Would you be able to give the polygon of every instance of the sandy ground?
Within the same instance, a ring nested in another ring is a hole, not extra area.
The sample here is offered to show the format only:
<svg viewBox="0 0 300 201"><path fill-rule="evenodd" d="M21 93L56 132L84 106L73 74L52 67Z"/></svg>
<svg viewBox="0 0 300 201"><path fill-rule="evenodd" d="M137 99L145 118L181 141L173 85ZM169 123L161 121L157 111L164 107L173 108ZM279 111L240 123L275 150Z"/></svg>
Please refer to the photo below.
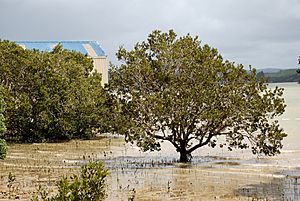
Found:
<svg viewBox="0 0 300 201"><path fill-rule="evenodd" d="M103 139L85 141L75 140L65 143L12 144L9 148L9 152L6 159L0 162L0 200L30 200L36 193L39 186L48 187L50 195L56 192L55 182L63 175L77 174L80 166L90 160L104 160L104 164L109 170L110 174L107 180L108 188L108 195L107 200L201 200L222 200L226 201L233 200L298 200L300 188L294 177L286 176L281 167L275 167L271 165L260 165L269 162L257 163L247 163L249 158L238 157L234 158L222 157L222 153L214 154L207 156L204 150L203 156L196 156L193 163L189 165L173 163L177 156L171 148L159 153L142 153L134 146L125 145L122 138L101 138ZM15 176L15 180L9 181L8 177L10 173Z"/></svg>

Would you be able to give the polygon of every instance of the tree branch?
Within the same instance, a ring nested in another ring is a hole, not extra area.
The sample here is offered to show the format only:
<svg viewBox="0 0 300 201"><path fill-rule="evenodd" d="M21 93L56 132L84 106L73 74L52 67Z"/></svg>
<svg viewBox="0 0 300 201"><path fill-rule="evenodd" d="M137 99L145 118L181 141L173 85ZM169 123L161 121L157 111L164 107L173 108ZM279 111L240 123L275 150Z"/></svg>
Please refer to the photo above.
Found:
<svg viewBox="0 0 300 201"><path fill-rule="evenodd" d="M174 147L178 150L181 148L176 144L174 140L172 140L172 136L170 136L166 137L158 135L153 135L154 138L164 140L171 142Z"/></svg>
<svg viewBox="0 0 300 201"><path fill-rule="evenodd" d="M202 143L202 142L204 138L204 136L200 138L202 139L200 140L199 144L196 145L188 150L186 151L189 153L191 153L195 150L199 148L208 144L213 136L216 136L213 134L209 134L209 135L206 140Z"/></svg>

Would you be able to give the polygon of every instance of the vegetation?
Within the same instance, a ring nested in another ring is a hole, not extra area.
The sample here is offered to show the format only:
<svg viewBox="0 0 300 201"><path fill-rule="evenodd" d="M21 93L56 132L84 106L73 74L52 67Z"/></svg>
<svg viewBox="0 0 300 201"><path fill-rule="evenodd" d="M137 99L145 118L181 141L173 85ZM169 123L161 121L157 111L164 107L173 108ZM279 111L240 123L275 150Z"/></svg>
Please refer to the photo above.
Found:
<svg viewBox="0 0 300 201"><path fill-rule="evenodd" d="M5 138L26 142L30 142L48 140L65 140L73 138L88 138L99 132L106 130L107 126L105 117L108 110L109 96L105 92L101 86L101 74L94 72L92 73L93 65L91 59L79 53L65 50L59 45L54 48L52 52L40 52L36 50L25 50L14 43L7 41L0 41L0 80L3 85L6 105L5 113L7 130Z"/></svg>
<svg viewBox="0 0 300 201"><path fill-rule="evenodd" d="M297 69L297 73L299 73L300 75L300 69ZM299 55L298 64L300 64L300 57Z"/></svg>
<svg viewBox="0 0 300 201"><path fill-rule="evenodd" d="M4 121L4 114L3 116L4 110L4 104L2 92L2 88L0 86L0 159L4 159L6 155L7 149L7 145L5 140L3 139L2 138L6 129Z"/></svg>
<svg viewBox="0 0 300 201"><path fill-rule="evenodd" d="M39 188L40 195L34 198L33 200L38 201L40 197L40 199L46 201L63 201L61 200L70 201L100 201L105 199L106 195L105 191L106 185L105 183L108 172L103 166L102 161L98 162L91 162L81 167L81 173L80 178L75 174L68 179L67 177L63 177L57 182L58 192L56 196L49 197L46 189Z"/></svg>
<svg viewBox="0 0 300 201"><path fill-rule="evenodd" d="M272 119L284 112L285 105L282 97L283 88L268 89L264 81L256 79L256 70L252 69L248 72L240 65L236 65L232 62L224 61L217 50L206 45L201 46L199 38L188 35L178 38L172 30L167 33L159 31L153 31L146 41L136 44L133 50L128 51L121 47L117 53L117 57L123 63L118 67L112 66L111 79L109 86L112 93L118 100L120 105L118 117L115 127L115 131L125 135L125 139L129 142L135 142L144 150L160 150L160 142L169 140L180 154L180 162L190 162L192 152L201 147L207 145L213 147L217 145L230 149L235 148L251 148L254 154L276 155L282 147L281 141L286 135L279 126L278 122Z"/></svg>
<svg viewBox="0 0 300 201"><path fill-rule="evenodd" d="M293 69L288 69L284 70L280 70L272 72L273 71L268 72L263 70L257 73L257 77L258 79L263 76L266 77L267 81L267 82L271 83L288 82L299 82L300 80L300 76L298 73L297 75L297 70Z"/></svg>

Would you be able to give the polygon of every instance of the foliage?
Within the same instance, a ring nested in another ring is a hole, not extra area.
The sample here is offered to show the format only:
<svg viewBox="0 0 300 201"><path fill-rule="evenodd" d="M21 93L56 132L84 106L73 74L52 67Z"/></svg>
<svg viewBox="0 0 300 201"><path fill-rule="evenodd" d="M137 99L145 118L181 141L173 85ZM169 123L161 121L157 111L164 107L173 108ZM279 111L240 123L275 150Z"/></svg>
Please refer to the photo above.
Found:
<svg viewBox="0 0 300 201"><path fill-rule="evenodd" d="M58 190L58 194L54 196L49 198L47 193L45 189L40 189L40 196L41 200L50 201L97 201L104 200L106 196L105 190L106 186L105 182L106 180L106 176L108 175L108 171L104 168L102 162L91 162L81 167L81 173L80 177L74 175L68 179L67 177L63 177L59 180L57 184ZM40 200L36 196L33 200Z"/></svg>
<svg viewBox="0 0 300 201"><path fill-rule="evenodd" d="M256 76L257 80L266 79L265 75L263 71L261 71L257 73Z"/></svg>
<svg viewBox="0 0 300 201"><path fill-rule="evenodd" d="M40 52L36 50L25 50L14 43L7 41L0 41L0 80L4 87L5 93L5 101L7 105L5 113L7 128L6 138L15 139L28 142L47 140L62 140L74 138L88 138L94 135L95 131L100 132L106 129L106 122L105 115L108 109L107 105L109 97L101 85L101 75L96 72L92 73L93 65L92 60L86 56L76 52L65 50L59 45L54 48L52 52Z"/></svg>
<svg viewBox="0 0 300 201"><path fill-rule="evenodd" d="M7 151L7 147L8 147L5 140L3 139L1 139L3 137L4 133L6 130L5 124L4 121L5 121L3 113L4 113L4 104L2 92L2 87L0 86L0 159L4 159L6 156Z"/></svg>
<svg viewBox="0 0 300 201"><path fill-rule="evenodd" d="M281 115L284 111L283 89L279 88L272 90L267 87L263 80L256 80L256 70L251 68L248 72L241 65L237 65L233 62L224 61L217 50L207 45L201 46L199 38L188 35L178 38L172 29L167 34L160 31L153 31L146 41L136 44L133 50L128 51L121 47L117 53L117 57L123 63L118 67L112 65L111 80L109 86L112 94L118 99L120 106L114 131L125 135L125 139L129 142L135 142L144 150L160 150L160 142L169 140L180 154L180 162L186 162L190 160L192 152L200 147L207 145L214 147L219 144L220 147L226 147L230 150L234 148L251 148L253 153L271 155L277 154L282 146L281 141L286 135L274 119L277 115Z"/></svg>
<svg viewBox="0 0 300 201"><path fill-rule="evenodd" d="M284 70L280 70L276 72L265 72L264 75L269 83L287 82L298 82L300 79L300 75L298 74L297 73L295 69L286 69ZM258 73L257 76L260 76L262 72L262 71Z"/></svg>
<svg viewBox="0 0 300 201"><path fill-rule="evenodd" d="M2 93L3 89L0 84L0 137L2 137L6 130L5 124L4 121L5 121L3 113L4 113L4 106L3 91Z"/></svg>

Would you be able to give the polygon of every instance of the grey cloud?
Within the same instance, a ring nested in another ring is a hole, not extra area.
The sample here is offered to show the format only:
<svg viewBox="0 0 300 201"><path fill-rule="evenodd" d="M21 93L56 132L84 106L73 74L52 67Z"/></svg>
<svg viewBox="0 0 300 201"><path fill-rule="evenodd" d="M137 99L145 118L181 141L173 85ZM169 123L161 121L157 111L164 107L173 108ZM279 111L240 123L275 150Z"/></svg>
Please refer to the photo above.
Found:
<svg viewBox="0 0 300 201"><path fill-rule="evenodd" d="M126 1L118 0L98 0L0 0L0 38L15 40L79 40L86 39L99 41L111 60L116 61L114 54L121 44L130 50L136 42L144 40L153 29L161 29L165 31L172 28L180 35L190 34L198 35L203 42L219 49L224 58L247 65L251 64L257 67L296 67L297 57L300 53L300 0L254 0L250 1L242 0L160 0L130 0Z"/></svg>

